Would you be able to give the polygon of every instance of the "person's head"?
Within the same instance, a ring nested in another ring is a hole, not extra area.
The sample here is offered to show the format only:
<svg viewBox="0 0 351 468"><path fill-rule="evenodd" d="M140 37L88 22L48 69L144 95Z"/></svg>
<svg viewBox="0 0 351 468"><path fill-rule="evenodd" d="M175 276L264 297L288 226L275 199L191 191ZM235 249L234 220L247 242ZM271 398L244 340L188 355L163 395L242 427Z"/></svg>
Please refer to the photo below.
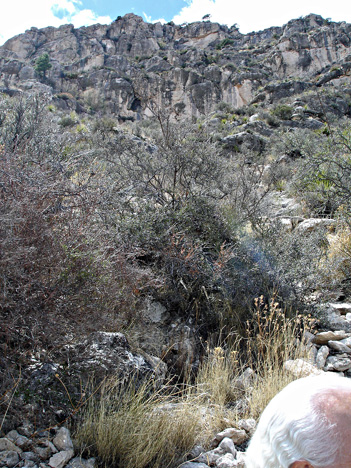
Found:
<svg viewBox="0 0 351 468"><path fill-rule="evenodd" d="M351 380L331 373L327 373L322 375L303 378L292 382L273 398L264 410L246 453L246 468L351 468Z"/></svg>

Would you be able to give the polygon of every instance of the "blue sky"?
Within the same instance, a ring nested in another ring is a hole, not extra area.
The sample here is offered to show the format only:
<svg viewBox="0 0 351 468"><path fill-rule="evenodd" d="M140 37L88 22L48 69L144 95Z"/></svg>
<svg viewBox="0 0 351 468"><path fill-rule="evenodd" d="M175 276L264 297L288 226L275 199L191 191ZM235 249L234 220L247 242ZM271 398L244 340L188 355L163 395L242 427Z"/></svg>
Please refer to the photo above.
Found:
<svg viewBox="0 0 351 468"><path fill-rule="evenodd" d="M350 0L296 0L284 3L280 0L252 0L248 1L224 0L2 0L0 20L0 44L11 37L21 33L33 26L41 28L48 26L59 26L63 24L72 23L76 27L97 23L108 24L118 16L132 12L141 16L145 21L152 22L160 21L164 22L173 21L177 24L188 22L200 21L204 15L210 14L212 21L232 26L235 22L242 33L261 30L273 26L280 26L290 20L312 13L320 14L325 18L330 18L334 21L346 21L351 23L351 11Z"/></svg>

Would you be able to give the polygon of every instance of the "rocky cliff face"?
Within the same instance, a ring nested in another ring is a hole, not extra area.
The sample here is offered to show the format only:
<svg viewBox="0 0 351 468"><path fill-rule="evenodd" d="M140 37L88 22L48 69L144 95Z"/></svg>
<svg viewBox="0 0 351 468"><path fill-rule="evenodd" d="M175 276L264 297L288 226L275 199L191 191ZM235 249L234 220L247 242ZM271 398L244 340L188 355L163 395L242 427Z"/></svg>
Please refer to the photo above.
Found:
<svg viewBox="0 0 351 468"><path fill-rule="evenodd" d="M317 15L312 15L292 21L282 27L275 27L257 33L241 34L235 26L231 28L207 21L178 26L172 23L164 24L148 24L135 14L129 14L119 17L110 25L97 25L76 29L71 25L65 25L58 28L31 29L7 41L0 49L0 86L4 92L14 93L19 90L42 90L51 94L60 108L81 111L102 111L115 114L122 120L138 120L150 112L142 104L150 98L161 107L171 106L185 117L198 117L215 109L219 102L223 101L237 108L258 100L269 99L279 80L285 80L285 93L291 95L313 85L332 80L335 85L350 79L351 57L351 24L330 22ZM40 80L34 69L36 58L48 51L53 66L45 80Z"/></svg>

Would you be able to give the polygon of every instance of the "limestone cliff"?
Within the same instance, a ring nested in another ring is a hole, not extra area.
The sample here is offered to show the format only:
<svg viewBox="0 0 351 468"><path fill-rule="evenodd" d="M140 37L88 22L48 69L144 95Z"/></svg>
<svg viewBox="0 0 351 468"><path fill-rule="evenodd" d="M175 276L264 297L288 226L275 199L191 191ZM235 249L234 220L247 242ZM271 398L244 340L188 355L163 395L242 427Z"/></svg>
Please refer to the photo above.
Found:
<svg viewBox="0 0 351 468"><path fill-rule="evenodd" d="M196 117L212 112L221 100L237 108L252 102L269 99L280 83L284 80L284 93L290 95L309 86L331 81L335 84L350 80L351 56L351 23L334 23L312 14L306 17L290 21L286 25L244 35L234 26L230 28L207 21L178 26L171 22L166 25L145 23L142 18L133 14L128 14L118 18L110 25L97 25L76 29L71 25L65 25L58 28L31 29L7 41L0 49L0 89L11 94L23 90L42 90L51 93L57 105L62 108L88 112L100 111L114 114L122 120L135 120L143 118L148 112L142 102L150 98L162 107L171 106L185 117ZM34 69L36 58L48 51L53 66L45 80L38 77Z"/></svg>

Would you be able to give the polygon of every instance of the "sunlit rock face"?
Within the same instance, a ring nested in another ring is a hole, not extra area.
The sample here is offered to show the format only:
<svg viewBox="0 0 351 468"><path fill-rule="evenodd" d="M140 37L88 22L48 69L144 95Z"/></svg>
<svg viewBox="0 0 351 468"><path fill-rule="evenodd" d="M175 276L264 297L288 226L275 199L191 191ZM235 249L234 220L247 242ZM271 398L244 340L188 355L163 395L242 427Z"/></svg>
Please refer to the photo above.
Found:
<svg viewBox="0 0 351 468"><path fill-rule="evenodd" d="M69 99L71 108L88 112L101 111L114 114L122 120L137 120L147 117L150 112L144 104L149 99L161 107L173 107L180 117L189 118L209 114L222 101L236 108L264 99L270 99L274 90L284 87L284 93L293 94L311 85L332 80L334 84L349 82L351 63L351 25L346 23L332 23L315 14L292 21L285 25L243 35L236 26L228 27L207 21L181 25L170 23L163 25L145 23L142 18L133 14L128 14L107 25L97 25L76 29L71 25L65 25L58 28L31 29L7 41L0 49L0 87L2 91L37 90L51 93L56 100L59 107L65 108ZM35 60L45 52L49 54L52 66L45 80L35 73Z"/></svg>

